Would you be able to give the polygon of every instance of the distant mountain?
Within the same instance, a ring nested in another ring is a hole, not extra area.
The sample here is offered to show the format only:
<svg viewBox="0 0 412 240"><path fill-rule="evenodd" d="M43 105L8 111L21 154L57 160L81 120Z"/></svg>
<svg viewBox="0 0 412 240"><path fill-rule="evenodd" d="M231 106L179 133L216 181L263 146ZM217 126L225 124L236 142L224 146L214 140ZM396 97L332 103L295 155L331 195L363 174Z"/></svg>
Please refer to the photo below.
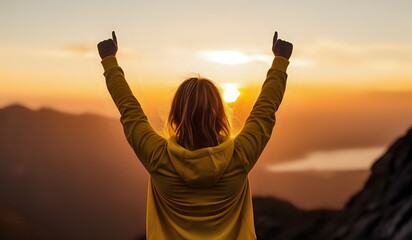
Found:
<svg viewBox="0 0 412 240"><path fill-rule="evenodd" d="M254 208L256 232L259 240L272 239L299 240L303 239L324 240L332 239L355 240L374 239L408 240L412 239L412 132L412 128L407 134L395 142L383 156L376 161L371 170L372 174L361 191L354 195L342 210L326 210L302 211L287 203L271 198L254 198Z"/></svg>
<svg viewBox="0 0 412 240"><path fill-rule="evenodd" d="M148 175L125 140L119 120L88 114L78 115L68 114L49 109L32 110L20 105L13 105L0 110L0 239L9 239L7 230L15 223L19 229L27 229L28 234L34 234L39 239L132 239L143 234L145 227L145 207ZM298 174L268 173L258 168L253 170L251 180L254 192L263 195L277 196L294 201L297 205L312 208L328 206L341 207L348 197L360 189L360 185L369 175L369 171L325 172L303 172ZM263 214L276 213L279 208L288 216L294 211L291 217L301 218L306 215L306 211L299 210L289 203L278 201L270 210L264 210ZM265 232L264 226L271 227L272 220L266 221L266 215L256 218L257 230ZM337 211L319 210L321 216L311 212L311 216L321 222ZM257 206L264 206L270 204L270 200L257 198ZM286 227L289 218L285 218L281 225ZM331 194L337 187L339 191ZM305 224L299 226L304 229Z"/></svg>
<svg viewBox="0 0 412 240"><path fill-rule="evenodd" d="M47 234L48 233L37 228L37 226L32 223L28 222L26 219L14 212L0 204L0 239L5 240L9 240L13 239L17 240L24 239L36 240L45 239L52 239L52 237Z"/></svg>
<svg viewBox="0 0 412 240"><path fill-rule="evenodd" d="M147 185L147 175L125 140L119 121L94 115L71 115L48 109L33 111L17 104L0 110L0 201L9 212L13 212L26 222L34 225L53 239L131 239L145 231L145 208Z"/></svg>

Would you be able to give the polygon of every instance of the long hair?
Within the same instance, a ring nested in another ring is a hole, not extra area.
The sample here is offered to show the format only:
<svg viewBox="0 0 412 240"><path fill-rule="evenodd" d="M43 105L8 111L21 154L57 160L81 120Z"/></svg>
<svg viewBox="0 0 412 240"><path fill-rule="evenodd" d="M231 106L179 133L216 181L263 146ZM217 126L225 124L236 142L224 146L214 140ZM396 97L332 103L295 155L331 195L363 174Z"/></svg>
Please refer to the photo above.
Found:
<svg viewBox="0 0 412 240"><path fill-rule="evenodd" d="M218 145L221 139L230 135L230 126L221 95L219 90L213 82L204 78L189 78L182 83L177 90L172 103L168 119L168 124L169 130L173 130L177 143L183 147L190 150L195 150L201 148L210 147Z"/></svg>

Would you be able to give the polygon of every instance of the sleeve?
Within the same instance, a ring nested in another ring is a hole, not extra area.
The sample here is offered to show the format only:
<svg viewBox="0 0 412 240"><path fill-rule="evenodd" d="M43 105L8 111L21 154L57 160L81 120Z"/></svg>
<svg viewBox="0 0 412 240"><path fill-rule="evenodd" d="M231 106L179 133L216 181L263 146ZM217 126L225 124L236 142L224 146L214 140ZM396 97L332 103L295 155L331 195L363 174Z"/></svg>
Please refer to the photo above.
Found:
<svg viewBox="0 0 412 240"><path fill-rule="evenodd" d="M150 172L151 167L156 159L160 157L162 147L166 146L166 140L155 132L151 126L140 104L134 96L130 88L125 79L123 70L118 65L117 60L114 56L110 56L102 60L107 87L112 98L121 115L120 120L123 126L125 135L127 140L139 159L147 170Z"/></svg>
<svg viewBox="0 0 412 240"><path fill-rule="evenodd" d="M247 172L248 172L252 169L265 147L271 136L276 119L275 114L281 104L286 86L287 75L286 70L289 62L286 58L280 57L276 57L273 61L272 65L267 74L267 77L263 85L258 98L254 105L252 110L243 127L239 134L235 138L235 146L238 150L242 162Z"/></svg>

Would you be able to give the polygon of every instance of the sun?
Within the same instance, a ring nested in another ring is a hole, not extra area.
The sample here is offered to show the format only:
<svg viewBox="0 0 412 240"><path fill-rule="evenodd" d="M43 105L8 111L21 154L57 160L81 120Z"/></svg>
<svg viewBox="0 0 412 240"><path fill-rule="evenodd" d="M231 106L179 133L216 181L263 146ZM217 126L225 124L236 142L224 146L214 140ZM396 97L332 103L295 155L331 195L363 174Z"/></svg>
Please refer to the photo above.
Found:
<svg viewBox="0 0 412 240"><path fill-rule="evenodd" d="M223 97L225 101L225 102L230 103L235 102L239 96L240 95L240 91L235 86L231 85L226 87L223 93Z"/></svg>

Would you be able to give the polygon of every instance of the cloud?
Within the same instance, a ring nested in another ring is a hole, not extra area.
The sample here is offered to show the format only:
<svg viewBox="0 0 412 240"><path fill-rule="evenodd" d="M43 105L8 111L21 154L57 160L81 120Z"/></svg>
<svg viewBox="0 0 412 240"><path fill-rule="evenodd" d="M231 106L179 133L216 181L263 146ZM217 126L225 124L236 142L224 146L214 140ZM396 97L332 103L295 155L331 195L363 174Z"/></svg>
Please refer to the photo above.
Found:
<svg viewBox="0 0 412 240"><path fill-rule="evenodd" d="M44 51L44 55L51 57L64 58L96 58L98 55L98 51L96 46L94 45L82 44L67 44L48 51ZM122 50L118 52L118 55L123 58L132 58L134 57L134 53L133 49L128 47L122 46Z"/></svg>
<svg viewBox="0 0 412 240"><path fill-rule="evenodd" d="M248 55L244 53L239 51L229 50L210 50L208 51L204 51L199 54L205 59L205 60L218 63L231 65L240 64L246 63L254 61L261 61L265 62L267 61L266 56L260 55Z"/></svg>
<svg viewBox="0 0 412 240"><path fill-rule="evenodd" d="M314 152L303 158L294 161L268 165L267 170L271 172L295 172L312 170L323 171L362 170L370 169L371 166L384 151L386 147L374 147L372 148L349 149L330 151Z"/></svg>
<svg viewBox="0 0 412 240"><path fill-rule="evenodd" d="M306 68L290 68L290 72L301 80L313 82L314 81L332 83L340 82L345 84L353 80L357 83L372 82L384 79L385 80L392 79L390 80L410 79L412 75L411 67L412 61L412 47L408 45L371 42L372 43L361 43L347 42L336 40L319 40L321 41L304 44L296 43L294 52L291 58L291 66L295 64Z"/></svg>
<svg viewBox="0 0 412 240"><path fill-rule="evenodd" d="M391 66L398 63L407 61L410 62L411 58L412 49L408 46L396 44L368 43L366 44L352 43L333 40L321 40L321 41L305 46L301 53L303 55L309 56L310 58L315 59L319 62L326 63L330 65L342 65L377 64L384 63Z"/></svg>
<svg viewBox="0 0 412 240"><path fill-rule="evenodd" d="M262 62L270 65L273 60L274 56L271 54L247 54L240 51L230 50L208 50L206 51L202 51L199 55L204 59L208 61L218 63L230 65L234 65L247 63L254 62ZM305 67L310 66L314 63L309 60L301 58L291 58L291 65L301 67Z"/></svg>
<svg viewBox="0 0 412 240"><path fill-rule="evenodd" d="M70 45L66 45L46 51L43 52L43 55L45 55L49 57L66 58L75 57L90 58L95 57L97 49L92 47L88 45L72 44L68 44Z"/></svg>

